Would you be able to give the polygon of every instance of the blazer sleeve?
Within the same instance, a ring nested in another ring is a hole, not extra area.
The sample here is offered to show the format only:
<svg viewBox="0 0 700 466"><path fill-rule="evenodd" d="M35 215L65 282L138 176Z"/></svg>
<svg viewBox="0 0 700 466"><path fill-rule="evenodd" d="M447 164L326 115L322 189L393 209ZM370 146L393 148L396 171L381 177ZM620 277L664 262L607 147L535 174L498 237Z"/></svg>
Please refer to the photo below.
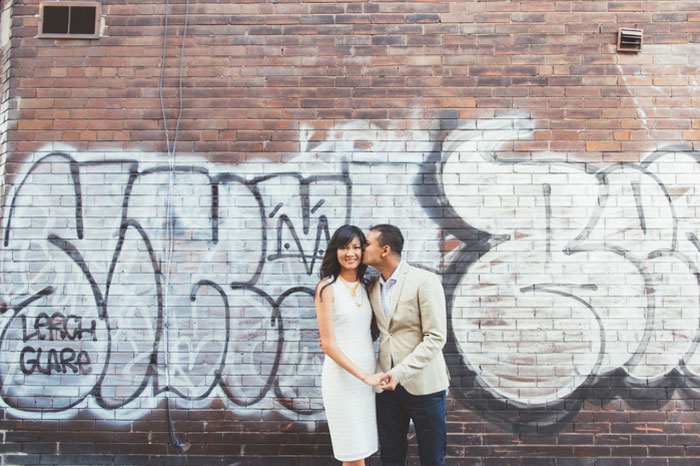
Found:
<svg viewBox="0 0 700 466"><path fill-rule="evenodd" d="M419 373L427 365L437 357L441 357L441 352L446 342L447 331L446 326L446 305L444 291L438 276L431 273L424 276L418 289L418 309L420 317L422 336L422 341L415 347L413 351L398 364L393 369L400 382L404 383Z"/></svg>

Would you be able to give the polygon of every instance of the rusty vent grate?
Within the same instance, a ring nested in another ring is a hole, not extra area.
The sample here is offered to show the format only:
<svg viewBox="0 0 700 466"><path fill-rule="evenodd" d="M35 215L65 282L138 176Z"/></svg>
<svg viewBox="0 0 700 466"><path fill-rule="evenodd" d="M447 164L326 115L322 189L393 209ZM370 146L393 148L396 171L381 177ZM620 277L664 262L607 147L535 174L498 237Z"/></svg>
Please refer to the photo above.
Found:
<svg viewBox="0 0 700 466"><path fill-rule="evenodd" d="M638 52L641 50L643 34L643 30L639 29L623 28L619 28L618 35L617 50L625 52Z"/></svg>

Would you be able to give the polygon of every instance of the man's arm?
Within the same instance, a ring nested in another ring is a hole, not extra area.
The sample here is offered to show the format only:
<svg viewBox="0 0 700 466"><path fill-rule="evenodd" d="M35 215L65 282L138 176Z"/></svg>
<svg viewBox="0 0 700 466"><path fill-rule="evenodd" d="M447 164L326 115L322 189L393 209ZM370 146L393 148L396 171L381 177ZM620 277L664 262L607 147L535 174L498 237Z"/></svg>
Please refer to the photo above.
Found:
<svg viewBox="0 0 700 466"><path fill-rule="evenodd" d="M402 384L416 375L440 353L446 342L446 306L443 288L438 276L426 273L419 287L418 294L418 306L421 320L423 337L421 342L416 346L414 350L391 370Z"/></svg>

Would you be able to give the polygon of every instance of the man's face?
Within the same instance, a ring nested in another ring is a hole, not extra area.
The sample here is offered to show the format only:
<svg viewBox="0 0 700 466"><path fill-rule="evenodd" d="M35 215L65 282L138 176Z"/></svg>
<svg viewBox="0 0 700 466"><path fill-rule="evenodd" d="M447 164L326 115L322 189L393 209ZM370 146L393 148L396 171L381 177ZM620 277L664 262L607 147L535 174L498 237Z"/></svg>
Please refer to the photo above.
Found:
<svg viewBox="0 0 700 466"><path fill-rule="evenodd" d="M381 263L382 259L381 255L383 251L380 241L381 233L377 231L370 230L366 237L367 243L364 251L363 262L364 263L371 266L375 266Z"/></svg>

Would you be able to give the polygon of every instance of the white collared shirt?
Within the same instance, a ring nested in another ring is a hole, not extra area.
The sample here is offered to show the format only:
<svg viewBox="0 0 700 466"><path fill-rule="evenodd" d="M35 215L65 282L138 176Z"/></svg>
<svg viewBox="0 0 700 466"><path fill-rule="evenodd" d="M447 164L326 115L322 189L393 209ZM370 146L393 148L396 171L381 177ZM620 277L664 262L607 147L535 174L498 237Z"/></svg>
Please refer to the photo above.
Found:
<svg viewBox="0 0 700 466"><path fill-rule="evenodd" d="M403 257L398 266L394 271L392 275L388 280L384 280L383 276L380 273L379 280L381 287L381 295L382 303L385 314L388 320L391 308L393 301L394 289L397 282L400 270L404 262Z"/></svg>

